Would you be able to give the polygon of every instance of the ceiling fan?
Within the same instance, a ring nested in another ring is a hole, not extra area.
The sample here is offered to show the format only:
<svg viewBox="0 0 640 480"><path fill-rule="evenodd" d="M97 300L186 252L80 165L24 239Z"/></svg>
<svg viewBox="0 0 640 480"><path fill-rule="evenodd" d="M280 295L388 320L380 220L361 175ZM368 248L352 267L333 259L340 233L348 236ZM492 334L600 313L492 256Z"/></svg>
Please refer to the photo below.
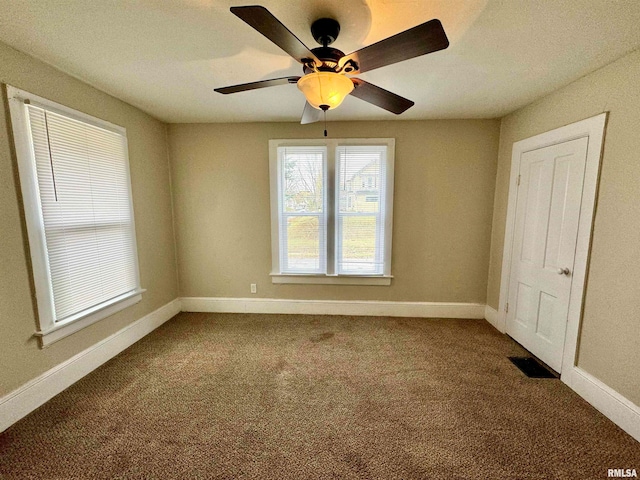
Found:
<svg viewBox="0 0 640 480"><path fill-rule="evenodd" d="M311 49L307 47L263 6L230 7L230 11L302 64L304 75L277 78L214 89L218 93L227 94L286 84L297 84L307 100L300 123L305 124L319 121L322 113L339 106L348 94L352 95L395 114L400 114L413 106L414 102L358 78L345 76L358 74L447 48L449 43L440 20L434 19L346 55L338 49L329 47L338 37L340 26L336 19L322 18L313 22L311 29L312 37L322 46Z"/></svg>

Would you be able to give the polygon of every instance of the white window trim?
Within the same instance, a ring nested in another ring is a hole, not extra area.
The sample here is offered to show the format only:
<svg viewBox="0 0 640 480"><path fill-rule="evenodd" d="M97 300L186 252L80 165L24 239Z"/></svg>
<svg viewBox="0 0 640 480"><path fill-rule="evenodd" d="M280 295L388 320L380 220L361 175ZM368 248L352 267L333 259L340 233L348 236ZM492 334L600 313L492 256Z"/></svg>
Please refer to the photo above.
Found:
<svg viewBox="0 0 640 480"><path fill-rule="evenodd" d="M271 210L272 267L271 278L273 284L327 284L350 285L390 285L392 277L391 268L394 180L395 138L351 138L345 139L337 138L335 139L274 139L269 141L270 194ZM385 236L384 269L382 275L339 275L334 272L335 232L335 213L337 206L337 199L336 194L338 178L334 175L336 162L336 147L345 145L387 145L386 177L388 186L385 197ZM283 146L322 146L327 148L327 159L326 174L329 181L325 183L325 192L326 204L332 204L333 208L327 212L327 274L281 274L279 254L280 236L278 221L279 216L278 173L278 148Z"/></svg>
<svg viewBox="0 0 640 480"><path fill-rule="evenodd" d="M44 223L42 216L37 178L34 166L35 162L25 104L30 103L92 125L124 135L125 149L128 153L126 130L122 127L88 115L11 86L6 86L22 193L36 296L39 327L34 335L39 338L40 346L44 347L140 301L145 290L139 287L140 283L133 206L131 201L131 212L133 235L136 279L137 289L95 306L59 322L54 322L53 295L51 284L51 275L48 265ZM130 199L132 199L128 155L126 161Z"/></svg>

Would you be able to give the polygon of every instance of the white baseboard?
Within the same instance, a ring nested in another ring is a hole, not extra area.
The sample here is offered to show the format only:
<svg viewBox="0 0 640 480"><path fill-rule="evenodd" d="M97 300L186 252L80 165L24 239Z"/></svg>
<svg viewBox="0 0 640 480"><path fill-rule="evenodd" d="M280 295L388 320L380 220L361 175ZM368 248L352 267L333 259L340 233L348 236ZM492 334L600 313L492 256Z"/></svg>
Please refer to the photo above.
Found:
<svg viewBox="0 0 640 480"><path fill-rule="evenodd" d="M505 333L505 329L501 324L499 320L499 314L497 310L493 308L486 304L484 311L484 317L491 325L502 333Z"/></svg>
<svg viewBox="0 0 640 480"><path fill-rule="evenodd" d="M32 380L0 399L0 433L4 430L92 371L130 346L167 321L181 311L180 299L176 299L143 317L110 336L90 347Z"/></svg>
<svg viewBox="0 0 640 480"><path fill-rule="evenodd" d="M484 304L462 303L406 302L360 301L299 300L287 299L217 298L213 297L181 297L183 311L192 312L256 313L336 315L412 317L480 319L484 319Z"/></svg>
<svg viewBox="0 0 640 480"><path fill-rule="evenodd" d="M569 375L562 374L561 379L564 382L584 399L635 439L640 441L640 407L629 400L616 391L585 371L578 367L573 367Z"/></svg>

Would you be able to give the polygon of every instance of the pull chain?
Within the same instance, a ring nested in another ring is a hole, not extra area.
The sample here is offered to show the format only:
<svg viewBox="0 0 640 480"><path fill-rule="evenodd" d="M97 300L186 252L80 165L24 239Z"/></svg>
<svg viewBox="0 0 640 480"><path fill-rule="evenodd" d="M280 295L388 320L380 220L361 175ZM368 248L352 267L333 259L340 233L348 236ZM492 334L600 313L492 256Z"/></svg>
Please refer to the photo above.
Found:
<svg viewBox="0 0 640 480"><path fill-rule="evenodd" d="M324 132L324 137L327 137L327 133L326 118L326 110L323 111L324 117L324 127L325 125Z"/></svg>
<svg viewBox="0 0 640 480"><path fill-rule="evenodd" d="M326 117L326 113L329 108L330 108L329 105L323 104L324 105L320 105L320 109L323 111L324 117L324 127L325 125L324 133L324 137L327 137Z"/></svg>

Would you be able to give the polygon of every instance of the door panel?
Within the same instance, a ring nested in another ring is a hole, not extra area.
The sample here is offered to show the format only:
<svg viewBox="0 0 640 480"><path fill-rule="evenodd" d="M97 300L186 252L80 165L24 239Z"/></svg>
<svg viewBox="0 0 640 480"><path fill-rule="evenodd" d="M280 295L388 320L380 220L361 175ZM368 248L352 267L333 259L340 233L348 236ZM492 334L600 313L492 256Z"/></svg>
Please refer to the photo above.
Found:
<svg viewBox="0 0 640 480"><path fill-rule="evenodd" d="M560 372L561 367L571 284L571 274L574 260L587 149L587 137L523 153L520 160L520 184L518 192L511 271L509 283L509 296L507 318L507 333L551 367ZM569 269L569 274L559 273L559 269Z"/></svg>
<svg viewBox="0 0 640 480"><path fill-rule="evenodd" d="M529 167L529 175L527 185L527 194L524 207L524 217L523 222L524 228L522 240L522 247L521 260L531 264L534 263L537 232L540 226L537 220L538 219L540 210L545 207L541 204L544 202L545 192L540 188L543 183L544 167L543 162L534 162Z"/></svg>
<svg viewBox="0 0 640 480"><path fill-rule="evenodd" d="M553 325L552 321L554 309L556 304L557 298L549 293L541 291L539 300L536 330L536 334L544 340L552 344L553 332Z"/></svg>
<svg viewBox="0 0 640 480"><path fill-rule="evenodd" d="M569 175L571 166L570 157L561 157L556 164L556 169L553 182L553 194L551 203L549 219L549 224L546 241L546 248L544 262L545 268L557 269L559 265L560 244L565 217L564 213L567 199Z"/></svg>

